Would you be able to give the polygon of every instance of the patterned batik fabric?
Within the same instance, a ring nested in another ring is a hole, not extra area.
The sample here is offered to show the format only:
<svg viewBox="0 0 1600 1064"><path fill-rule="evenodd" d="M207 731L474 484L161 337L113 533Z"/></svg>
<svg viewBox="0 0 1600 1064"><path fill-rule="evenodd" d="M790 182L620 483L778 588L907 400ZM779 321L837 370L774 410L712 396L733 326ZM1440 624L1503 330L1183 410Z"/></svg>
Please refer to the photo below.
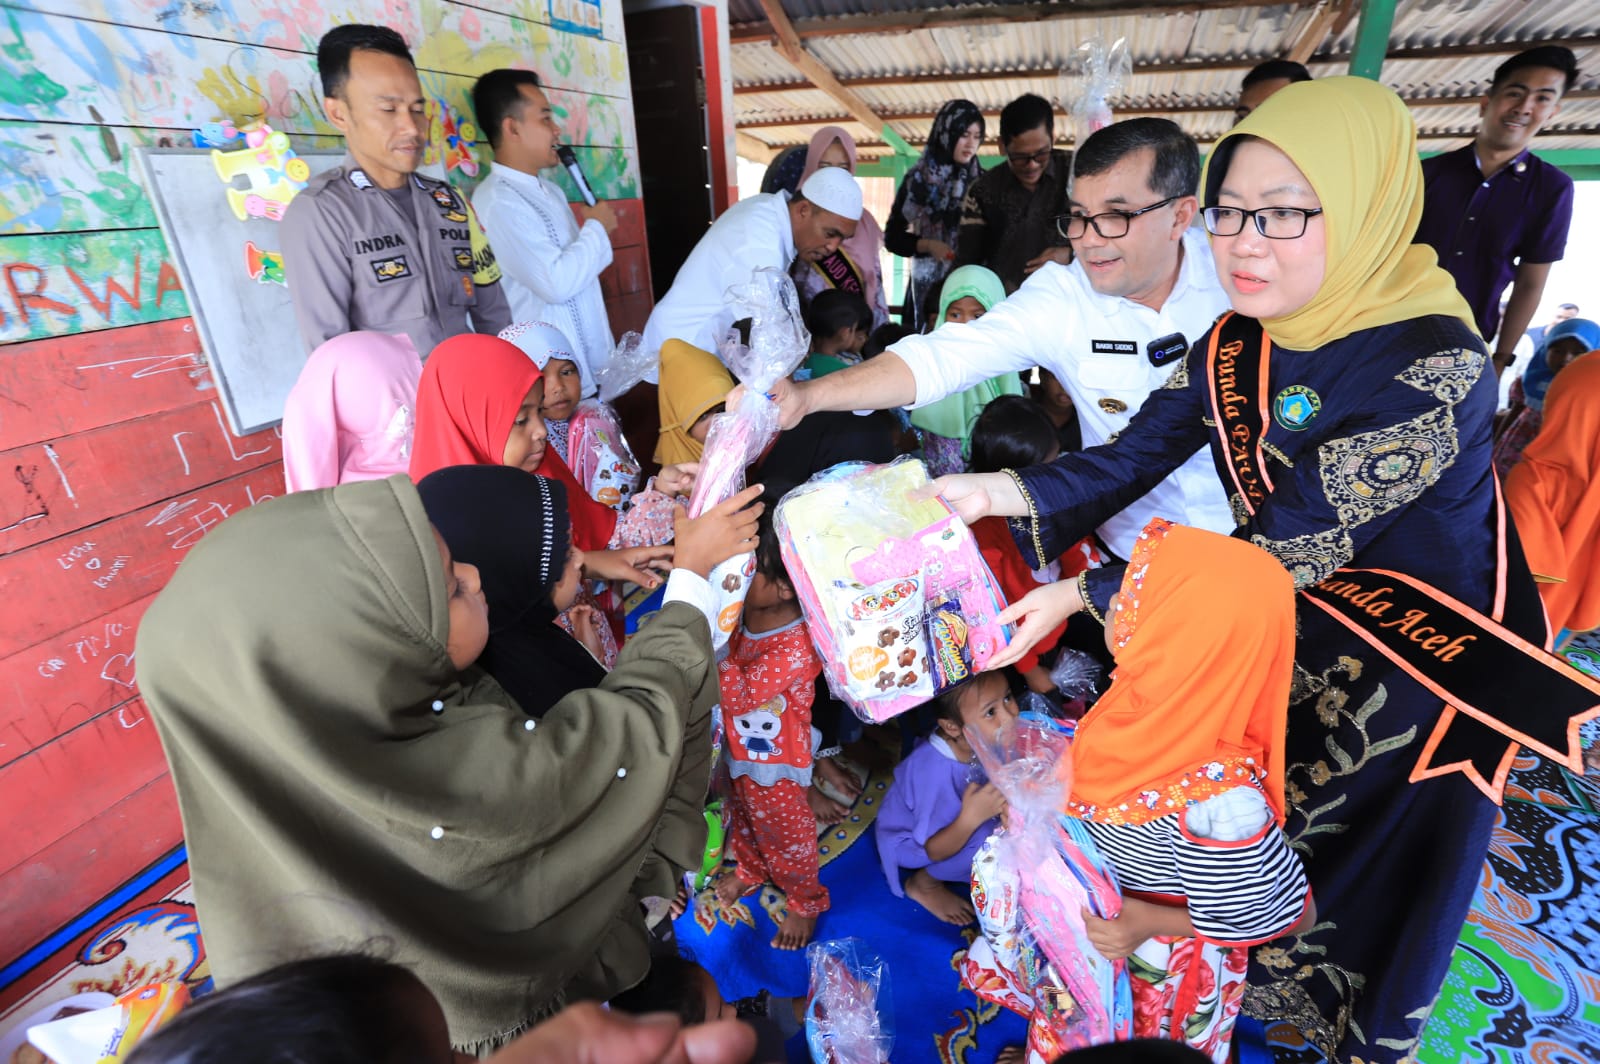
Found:
<svg viewBox="0 0 1600 1064"><path fill-rule="evenodd" d="M727 802L729 848L737 863L735 873L746 888L769 882L786 893L787 909L799 916L817 916L829 909L829 891L820 884L816 820L806 797L806 786L783 778L766 787L747 777L731 778Z"/></svg>
<svg viewBox="0 0 1600 1064"><path fill-rule="evenodd" d="M1286 834L1306 863L1320 920L1308 934L1253 949L1245 1013L1270 1025L1287 1023L1330 1058L1367 1064L1401 1060L1410 1052L1441 984L1486 851L1495 806L1459 773L1413 784L1410 777L1442 708L1441 701L1314 607L1300 610L1296 676L1287 725ZM1271 492L1253 515L1240 508L1238 534L1276 555L1302 588L1343 566L1391 570L1422 581L1477 610L1492 610L1498 559L1490 432L1499 394L1480 341L1456 318L1428 317L1357 332L1311 353L1273 348L1265 391L1270 417L1263 444ZM1097 524L1132 491L1157 482L1202 446L1220 454L1203 339L1190 352L1186 387L1157 390L1114 446L1091 449L1018 473L1035 514L1012 527L1023 553L1058 551ZM1096 608L1103 609L1121 571L1104 568L1090 573ZM1539 643L1543 633L1517 633Z"/></svg>
<svg viewBox="0 0 1600 1064"><path fill-rule="evenodd" d="M1287 1023L1328 1060L1394 1063L1409 1058L1448 968L1452 949L1470 906L1497 809L1465 776L1454 774L1413 784L1404 783L1440 710L1440 700L1317 609L1299 610L1301 640L1287 734L1286 794L1290 808L1284 832L1306 861L1318 910L1318 922L1309 932L1254 948L1244 1011L1268 1025ZM1282 1062L1310 1060L1275 1045L1274 1052Z"/></svg>

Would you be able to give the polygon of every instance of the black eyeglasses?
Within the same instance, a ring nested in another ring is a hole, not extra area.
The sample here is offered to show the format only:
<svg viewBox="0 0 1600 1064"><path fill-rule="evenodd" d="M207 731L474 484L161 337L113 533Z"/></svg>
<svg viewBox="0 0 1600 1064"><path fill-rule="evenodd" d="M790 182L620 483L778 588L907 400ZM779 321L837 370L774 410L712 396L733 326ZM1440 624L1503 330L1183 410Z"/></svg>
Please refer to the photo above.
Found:
<svg viewBox="0 0 1600 1064"><path fill-rule="evenodd" d="M1293 239L1301 237L1306 230L1310 218L1322 214L1322 208L1306 209L1287 207L1269 207L1252 210L1230 207L1206 207L1203 212L1204 226L1211 235L1227 237L1242 233L1246 217L1251 218L1259 234L1268 239Z"/></svg>
<svg viewBox="0 0 1600 1064"><path fill-rule="evenodd" d="M1116 239L1127 235L1133 219L1168 205L1179 197L1170 197L1141 209L1130 211L1113 210L1094 215L1070 214L1057 216L1055 221L1058 232L1064 237L1070 240L1082 239L1091 225L1103 239Z"/></svg>
<svg viewBox="0 0 1600 1064"><path fill-rule="evenodd" d="M1020 167L1032 164L1039 164L1047 162L1050 158L1053 149L1048 147L1037 152L1030 154L1017 154L1007 153L1007 159L1012 166Z"/></svg>

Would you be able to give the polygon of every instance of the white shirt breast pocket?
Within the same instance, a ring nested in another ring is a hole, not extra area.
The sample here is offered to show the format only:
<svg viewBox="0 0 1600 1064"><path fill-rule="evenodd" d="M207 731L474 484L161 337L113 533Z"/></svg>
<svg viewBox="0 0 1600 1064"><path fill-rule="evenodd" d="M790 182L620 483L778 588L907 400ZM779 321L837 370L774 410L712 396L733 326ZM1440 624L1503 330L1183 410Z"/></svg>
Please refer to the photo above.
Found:
<svg viewBox="0 0 1600 1064"><path fill-rule="evenodd" d="M1135 356L1123 355L1089 355L1079 362L1078 380L1085 390L1092 392L1117 392L1140 391L1146 388L1143 360Z"/></svg>

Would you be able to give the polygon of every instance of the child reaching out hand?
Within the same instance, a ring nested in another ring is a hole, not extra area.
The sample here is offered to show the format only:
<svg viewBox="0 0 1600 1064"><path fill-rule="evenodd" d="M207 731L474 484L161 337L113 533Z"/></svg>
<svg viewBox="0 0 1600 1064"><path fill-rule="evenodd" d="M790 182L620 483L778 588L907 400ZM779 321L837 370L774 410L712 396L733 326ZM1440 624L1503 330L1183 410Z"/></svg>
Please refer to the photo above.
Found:
<svg viewBox="0 0 1600 1064"><path fill-rule="evenodd" d="M971 903L948 888L947 882L967 883L974 853L995 828L1004 809L1004 800L993 783L975 781L975 756L963 730L970 725L992 741L1002 726L1018 718L1018 708L1006 672L986 672L937 696L932 702L936 713L935 731L909 754L896 769L895 780L884 799L874 829L882 865L892 894L910 897L944 922L962 926L975 920ZM902 872L912 871L902 886Z"/></svg>

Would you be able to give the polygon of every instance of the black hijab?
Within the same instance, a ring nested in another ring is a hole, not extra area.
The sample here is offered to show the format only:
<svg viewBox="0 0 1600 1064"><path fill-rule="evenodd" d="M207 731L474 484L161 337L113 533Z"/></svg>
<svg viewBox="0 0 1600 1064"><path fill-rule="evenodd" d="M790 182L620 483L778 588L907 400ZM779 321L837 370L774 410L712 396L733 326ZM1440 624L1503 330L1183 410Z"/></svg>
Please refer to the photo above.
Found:
<svg viewBox="0 0 1600 1064"><path fill-rule="evenodd" d="M581 643L555 624L557 613L551 594L562 576L570 547L566 491L561 483L513 467L480 465L446 467L426 476L417 486L429 518L445 540L454 559L477 566L489 609L490 632L486 648L477 663L505 688L527 715L538 719L570 691L598 686L606 672Z"/></svg>

